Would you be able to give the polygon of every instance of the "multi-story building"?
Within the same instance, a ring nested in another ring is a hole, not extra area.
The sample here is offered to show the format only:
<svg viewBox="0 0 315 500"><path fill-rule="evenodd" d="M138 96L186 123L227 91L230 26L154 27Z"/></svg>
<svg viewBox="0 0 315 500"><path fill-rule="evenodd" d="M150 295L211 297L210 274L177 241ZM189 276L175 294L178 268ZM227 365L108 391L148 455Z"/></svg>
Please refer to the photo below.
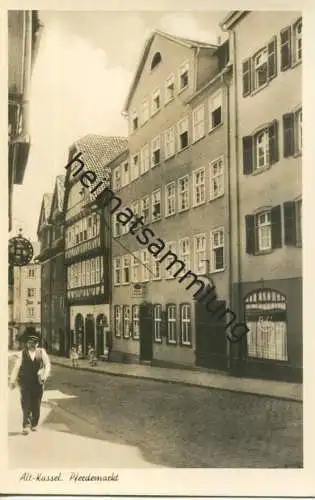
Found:
<svg viewBox="0 0 315 500"><path fill-rule="evenodd" d="M24 266L14 267L13 306L13 338L12 340L14 344L18 338L24 331L27 326L32 326L36 328L36 331L40 332L41 314L41 289L40 266L32 260L29 264ZM33 243L33 247L36 252L38 244L37 243Z"/></svg>
<svg viewBox="0 0 315 500"><path fill-rule="evenodd" d="M106 176L107 164L122 151L126 149L127 143L126 138L116 137L106 137L95 135L88 135L74 143L70 149L69 160L66 171L64 202L66 297L67 334L69 338L69 345L81 345L83 354L87 354L88 344L95 346L98 355L102 356L106 353L109 342L109 308L111 292L110 279L110 259L111 239L109 222L103 215L103 210L96 200L105 187L109 180ZM91 172L83 178L83 174L87 171ZM95 182L91 184L91 174ZM105 182L98 188L97 184Z"/></svg>
<svg viewBox="0 0 315 500"><path fill-rule="evenodd" d="M174 278L189 270L203 280L210 277L215 281L220 307L228 306L231 294L229 236L230 189L229 184L229 109L232 67L229 61L229 46L228 41L218 46L177 37L155 30L146 43L127 97L124 110L129 126L128 142L129 148L128 157L115 160L118 164L112 166L112 189L133 213L142 216L147 229L147 243L161 239L165 250L154 254L131 233L131 226L121 223L122 218L117 211L113 212L113 285L112 306L113 342L112 358L171 365L200 366L210 368L227 369L228 345L225 329L226 319L208 313L206 321L204 312L192 298L197 289L186 289L187 284ZM170 255L163 259L168 250L172 252L183 262L183 267Z"/></svg>
<svg viewBox="0 0 315 500"><path fill-rule="evenodd" d="M67 343L67 337L65 331L66 326L64 302L65 286L63 219L64 176L60 175L56 179L53 195L44 195L38 230L38 235L41 245L41 250L38 259L41 263L42 274L41 278L42 282L42 324L43 336L47 345L47 349L51 352L61 354L65 354L68 348Z"/></svg>
<svg viewBox="0 0 315 500"><path fill-rule="evenodd" d="M22 184L27 163L30 145L29 128L29 90L31 77L31 73L38 47L40 33L42 28L37 11L9 10L8 13L8 101L9 155L8 160L9 182L9 230L11 230L12 218L12 196L14 184Z"/></svg>
<svg viewBox="0 0 315 500"><path fill-rule="evenodd" d="M231 182L234 187L232 203L232 235L233 306L245 318L249 331L240 343L234 344L231 352L232 372L244 375L301 380L302 372L302 239L301 225L302 203L301 169L302 165L302 106L301 97L302 23L301 14L297 12L259 12L233 11L222 21L222 27L229 32L231 50L235 72L233 88L235 106L231 108L231 136L236 138L232 153L233 170Z"/></svg>

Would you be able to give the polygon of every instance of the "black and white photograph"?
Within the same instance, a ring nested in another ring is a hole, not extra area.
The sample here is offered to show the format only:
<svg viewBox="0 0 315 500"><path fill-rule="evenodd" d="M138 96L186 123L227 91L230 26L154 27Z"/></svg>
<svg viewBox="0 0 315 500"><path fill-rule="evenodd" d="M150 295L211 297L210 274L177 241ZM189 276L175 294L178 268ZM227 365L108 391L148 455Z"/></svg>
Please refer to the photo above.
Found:
<svg viewBox="0 0 315 500"><path fill-rule="evenodd" d="M296 1L296 10L223 10L211 10L211 4L202 10L166 9L97 10L62 8L7 9L8 79L8 316L7 359L8 469L20 471L17 478L21 489L45 483L61 488L65 480L77 488L98 482L104 489L120 481L121 469L146 469L145 475L169 469L290 469L303 470L305 463L303 447L303 217L302 167L303 137L302 73L304 61L303 13Z"/></svg>

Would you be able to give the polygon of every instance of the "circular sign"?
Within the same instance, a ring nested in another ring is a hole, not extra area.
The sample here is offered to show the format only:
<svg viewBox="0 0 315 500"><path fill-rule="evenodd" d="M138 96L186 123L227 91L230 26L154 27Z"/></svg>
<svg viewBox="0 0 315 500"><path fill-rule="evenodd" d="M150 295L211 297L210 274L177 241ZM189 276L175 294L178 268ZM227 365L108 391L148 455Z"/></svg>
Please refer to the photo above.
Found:
<svg viewBox="0 0 315 500"><path fill-rule="evenodd" d="M9 264L13 266L23 266L29 264L33 257L34 253L33 247L30 241L25 238L21 236L17 236L9 239Z"/></svg>

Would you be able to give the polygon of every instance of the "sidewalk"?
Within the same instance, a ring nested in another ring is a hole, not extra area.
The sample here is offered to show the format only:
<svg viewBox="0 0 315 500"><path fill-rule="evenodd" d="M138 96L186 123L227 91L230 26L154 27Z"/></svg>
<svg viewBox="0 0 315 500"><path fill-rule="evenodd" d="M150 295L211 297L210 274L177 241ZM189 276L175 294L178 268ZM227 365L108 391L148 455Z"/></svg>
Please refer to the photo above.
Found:
<svg viewBox="0 0 315 500"><path fill-rule="evenodd" d="M138 449L132 446L113 443L108 441L84 437L75 434L71 434L67 428L63 431L52 430L45 423L52 410L53 405L42 403L40 426L37 432L25 436L21 435L21 413L18 388L9 392L9 403L8 426L9 436L8 440L9 462L9 468L32 469L43 469L48 468L58 470L62 469L85 468L154 468L159 466L145 461Z"/></svg>
<svg viewBox="0 0 315 500"><path fill-rule="evenodd" d="M267 396L297 401L302 401L303 397L303 388L302 384L277 381L233 377L225 374L213 373L208 373L178 369L153 367L145 365L135 364L125 364L99 361L97 367L91 367L86 360L80 360L80 370L86 370L109 374L116 376L125 376L167 382L178 383L244 393ZM50 357L53 364L64 366L71 368L71 363L70 359L51 355Z"/></svg>

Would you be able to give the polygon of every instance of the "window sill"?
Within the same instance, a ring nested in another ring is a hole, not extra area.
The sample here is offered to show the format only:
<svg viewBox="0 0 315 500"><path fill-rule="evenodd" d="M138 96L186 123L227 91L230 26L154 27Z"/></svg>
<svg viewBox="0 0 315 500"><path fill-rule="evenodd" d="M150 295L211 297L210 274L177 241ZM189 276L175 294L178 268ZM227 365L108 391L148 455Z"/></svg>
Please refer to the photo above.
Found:
<svg viewBox="0 0 315 500"><path fill-rule="evenodd" d="M174 152L173 154L167 157L165 157L164 161L165 163L169 160L175 157L176 153Z"/></svg>
<svg viewBox="0 0 315 500"><path fill-rule="evenodd" d="M192 343L190 342L182 342L179 344L183 347L190 347L190 348L192 347Z"/></svg>
<svg viewBox="0 0 315 500"><path fill-rule="evenodd" d="M272 165L265 165L265 166L257 168L255 168L251 174L251 175L255 176L267 171L271 169Z"/></svg>
<svg viewBox="0 0 315 500"><path fill-rule="evenodd" d="M270 81L267 81L267 82L258 88L252 91L250 95L253 96L254 96L264 89L269 85Z"/></svg>
<svg viewBox="0 0 315 500"><path fill-rule="evenodd" d="M154 343L161 344L162 344L162 339L154 339Z"/></svg>
<svg viewBox="0 0 315 500"><path fill-rule="evenodd" d="M179 95L187 89L189 88L189 84L186 85L179 90L178 89L177 95Z"/></svg>
<svg viewBox="0 0 315 500"><path fill-rule="evenodd" d="M155 223L156 222L161 221L162 217L161 216L155 219L152 219L151 224Z"/></svg>
<svg viewBox="0 0 315 500"><path fill-rule="evenodd" d="M168 280L173 280L176 278L173 276L169 276L171 277L166 277L163 279Z"/></svg>
<svg viewBox="0 0 315 500"><path fill-rule="evenodd" d="M169 104L174 101L175 98L173 96L172 98L166 101L165 100L164 107L165 107Z"/></svg>
<svg viewBox="0 0 315 500"><path fill-rule="evenodd" d="M167 218L169 218L176 215L176 212L173 212L175 213L165 215L164 217Z"/></svg>
<svg viewBox="0 0 315 500"><path fill-rule="evenodd" d="M176 341L172 341L167 339L167 345L169 345L176 346L177 344L177 342Z"/></svg>
<svg viewBox="0 0 315 500"><path fill-rule="evenodd" d="M183 213L189 211L189 207L187 207L187 208L179 210L178 209L178 214Z"/></svg>
<svg viewBox="0 0 315 500"><path fill-rule="evenodd" d="M139 341L140 337L138 336L136 337L132 337L132 340Z"/></svg>
<svg viewBox="0 0 315 500"><path fill-rule="evenodd" d="M218 195L214 197L211 197L209 198L209 202L211 202L215 201L220 198L224 197L224 191L223 193Z"/></svg>
<svg viewBox="0 0 315 500"><path fill-rule="evenodd" d="M274 250L273 249L270 249L266 250L261 250L257 251L252 255L257 256L267 255L273 253Z"/></svg>
<svg viewBox="0 0 315 500"><path fill-rule="evenodd" d="M210 274L215 274L220 273L225 271L225 268L221 268L223 269L211 270L210 269Z"/></svg>
<svg viewBox="0 0 315 500"><path fill-rule="evenodd" d="M151 169L152 169L160 165L161 163L161 161L157 162L159 163L153 164L151 165Z"/></svg>
<svg viewBox="0 0 315 500"><path fill-rule="evenodd" d="M161 110L161 108L158 109L151 113L151 118L158 114Z"/></svg>
<svg viewBox="0 0 315 500"><path fill-rule="evenodd" d="M302 150L301 150L299 151L298 151L293 154L293 158L297 158L302 157Z"/></svg>
<svg viewBox="0 0 315 500"><path fill-rule="evenodd" d="M162 277L152 277L152 281L161 281L162 279Z"/></svg>
<svg viewBox="0 0 315 500"><path fill-rule="evenodd" d="M205 204L205 200L197 204L194 204L194 202L192 206L193 210L195 208L197 208Z"/></svg>
<svg viewBox="0 0 315 500"><path fill-rule="evenodd" d="M202 135L202 136L196 139L193 139L192 141L192 145L194 145L200 141L204 138L205 138L205 134Z"/></svg>
<svg viewBox="0 0 315 500"><path fill-rule="evenodd" d="M302 57L301 59L296 61L292 62L291 67L291 69L293 69L297 67L302 64Z"/></svg>
<svg viewBox="0 0 315 500"><path fill-rule="evenodd" d="M186 150L189 149L190 145L189 144L183 148L178 150L177 154L181 153Z"/></svg>
<svg viewBox="0 0 315 500"><path fill-rule="evenodd" d="M212 128L208 131L208 134L214 133L216 131L222 126L223 126L223 122L222 120L219 124Z"/></svg>

